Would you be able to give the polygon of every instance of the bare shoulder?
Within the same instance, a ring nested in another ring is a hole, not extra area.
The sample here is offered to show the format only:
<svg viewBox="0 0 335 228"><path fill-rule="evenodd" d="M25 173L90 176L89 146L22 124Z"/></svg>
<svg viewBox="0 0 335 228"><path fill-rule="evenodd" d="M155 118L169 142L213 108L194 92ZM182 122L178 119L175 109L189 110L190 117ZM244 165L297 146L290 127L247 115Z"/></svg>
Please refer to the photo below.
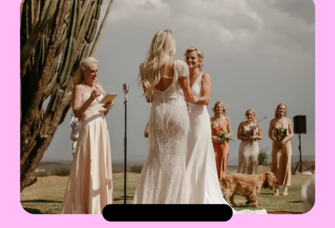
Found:
<svg viewBox="0 0 335 228"><path fill-rule="evenodd" d="M204 72L202 78L202 80L210 80L210 75L208 73Z"/></svg>
<svg viewBox="0 0 335 228"><path fill-rule="evenodd" d="M81 91L84 90L83 85L81 84L79 84L75 86L75 88L77 91Z"/></svg>
<svg viewBox="0 0 335 228"><path fill-rule="evenodd" d="M213 122L214 121L214 117L211 117L210 120L210 122Z"/></svg>
<svg viewBox="0 0 335 228"><path fill-rule="evenodd" d="M285 116L285 121L286 119L287 123L291 124L292 123L290 119L286 117Z"/></svg>
<svg viewBox="0 0 335 228"><path fill-rule="evenodd" d="M228 122L230 122L230 118L226 116L225 115L225 120Z"/></svg>
<svg viewBox="0 0 335 228"><path fill-rule="evenodd" d="M203 75L203 77L210 77L210 75L208 73L204 72Z"/></svg>

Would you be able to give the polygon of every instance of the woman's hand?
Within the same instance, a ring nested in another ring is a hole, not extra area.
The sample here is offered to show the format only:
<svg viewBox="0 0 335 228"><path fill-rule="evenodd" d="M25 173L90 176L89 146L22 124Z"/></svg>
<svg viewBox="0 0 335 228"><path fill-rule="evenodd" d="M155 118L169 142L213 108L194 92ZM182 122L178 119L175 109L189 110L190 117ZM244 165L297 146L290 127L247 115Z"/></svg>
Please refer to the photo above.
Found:
<svg viewBox="0 0 335 228"><path fill-rule="evenodd" d="M250 138L252 140L257 140L258 138L259 137L255 135L251 135Z"/></svg>
<svg viewBox="0 0 335 228"><path fill-rule="evenodd" d="M193 103L194 104L198 102L199 98L198 96L193 95L193 96L188 98L184 97L184 99L186 102Z"/></svg>
<svg viewBox="0 0 335 228"><path fill-rule="evenodd" d="M219 139L215 136L212 136L212 138L215 144L216 143L222 143L222 141L221 140L217 140Z"/></svg>
<svg viewBox="0 0 335 228"><path fill-rule="evenodd" d="M283 140L279 142L283 145L285 145L286 144L288 140L287 139L283 139Z"/></svg>
<svg viewBox="0 0 335 228"><path fill-rule="evenodd" d="M110 101L105 104L105 108L109 109L108 110L113 108L114 104L114 102L112 101Z"/></svg>
<svg viewBox="0 0 335 228"><path fill-rule="evenodd" d="M98 97L99 97L101 93L100 92L100 91L96 89L91 92L90 100L92 101Z"/></svg>

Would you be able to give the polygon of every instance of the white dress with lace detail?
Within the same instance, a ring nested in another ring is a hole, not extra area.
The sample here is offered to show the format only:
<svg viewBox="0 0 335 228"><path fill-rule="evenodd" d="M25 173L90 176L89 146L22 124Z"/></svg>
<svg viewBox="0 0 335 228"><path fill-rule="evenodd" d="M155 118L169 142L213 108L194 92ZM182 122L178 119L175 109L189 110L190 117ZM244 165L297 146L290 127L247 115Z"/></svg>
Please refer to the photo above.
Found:
<svg viewBox="0 0 335 228"><path fill-rule="evenodd" d="M189 129L189 120L186 103L179 92L178 78L182 76L189 77L189 70L186 63L180 60L175 60L174 65L174 73L173 82L163 92L156 89L153 90L154 99L151 107L151 111L148 126L149 130L148 147L148 157L143 167L133 201L134 204L186 204L185 189L186 158L187 150L187 137ZM143 69L143 62L140 66L140 75Z"/></svg>

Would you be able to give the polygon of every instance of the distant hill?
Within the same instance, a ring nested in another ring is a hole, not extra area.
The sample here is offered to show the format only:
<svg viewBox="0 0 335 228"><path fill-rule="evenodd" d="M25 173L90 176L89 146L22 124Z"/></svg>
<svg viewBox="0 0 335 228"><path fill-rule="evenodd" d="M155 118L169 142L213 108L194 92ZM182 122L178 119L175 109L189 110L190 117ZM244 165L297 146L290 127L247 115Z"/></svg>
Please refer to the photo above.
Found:
<svg viewBox="0 0 335 228"><path fill-rule="evenodd" d="M54 161L42 161L38 166L39 169L46 169L44 168L55 166L70 165L72 164L72 160L58 160ZM230 168L237 168L238 162L238 158L236 157L229 156L227 166ZM143 165L145 161L137 160L128 160L127 162L127 166L136 165ZM302 160L305 161L315 161L315 156L311 155L306 155L308 156L302 156ZM123 166L123 160L113 160L113 162L112 166L124 167ZM292 163L295 163L299 161L299 157L298 155L294 155L293 157L292 155ZM271 155L270 157L268 153L269 159L270 162L271 160Z"/></svg>

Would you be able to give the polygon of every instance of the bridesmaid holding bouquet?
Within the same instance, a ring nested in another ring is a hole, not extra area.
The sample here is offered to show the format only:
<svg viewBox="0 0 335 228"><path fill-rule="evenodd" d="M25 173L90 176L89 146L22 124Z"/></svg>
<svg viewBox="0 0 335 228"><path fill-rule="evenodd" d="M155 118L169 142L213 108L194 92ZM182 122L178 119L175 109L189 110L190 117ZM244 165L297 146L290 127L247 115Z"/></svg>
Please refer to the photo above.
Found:
<svg viewBox="0 0 335 228"><path fill-rule="evenodd" d="M217 170L219 179L225 177L226 173L227 162L229 154L229 145L227 140L221 141L223 140L218 139L218 133L222 131L225 135L225 137L231 137L232 133L231 129L231 125L230 118L226 116L226 111L223 103L219 101L217 102L216 102L212 110L215 116L211 118L212 125L211 123L212 136L216 165Z"/></svg>
<svg viewBox="0 0 335 228"><path fill-rule="evenodd" d="M287 111L287 106L281 102L277 107L275 113L275 118L271 120L268 133L269 138L273 141L272 146L272 165L271 170L276 176L278 180L278 184L275 189L274 195L276 196L279 195L279 185L284 185L283 197L284 196L288 195L288 188L291 182L291 165L292 149L290 140L294 137L292 123L290 119L286 117Z"/></svg>

